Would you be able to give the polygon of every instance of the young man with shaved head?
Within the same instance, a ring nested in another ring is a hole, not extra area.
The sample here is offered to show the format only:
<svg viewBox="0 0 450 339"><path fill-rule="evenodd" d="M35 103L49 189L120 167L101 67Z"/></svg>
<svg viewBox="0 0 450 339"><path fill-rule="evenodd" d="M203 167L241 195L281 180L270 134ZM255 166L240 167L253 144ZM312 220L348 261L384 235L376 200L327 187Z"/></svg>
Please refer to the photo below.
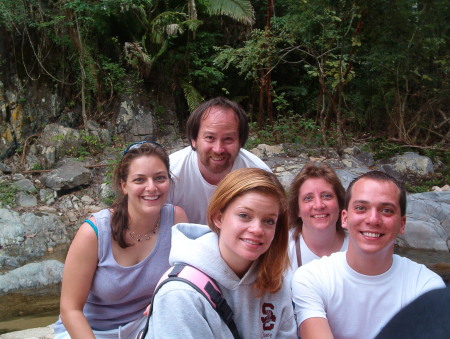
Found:
<svg viewBox="0 0 450 339"><path fill-rule="evenodd" d="M186 126L186 132L191 145L170 155L170 169L174 177L174 183L171 187L172 191L169 197L169 202L176 204L184 209L190 223L206 224L206 210L210 199L218 183L231 171L241 168L260 168L270 172L270 168L256 156L243 148L248 138L249 129L247 117L244 110L239 104L222 97L217 97L205 102L192 112L188 119Z"/></svg>
<svg viewBox="0 0 450 339"><path fill-rule="evenodd" d="M396 312L427 291L445 286L443 280L436 274L424 266L394 254L394 242L398 235L404 233L406 221L406 193L402 184L392 177L380 171L373 171L362 175L353 181L347 189L344 208L342 212L342 226L348 231L349 239L348 251L333 254L300 267L295 273L292 282L293 298L301 339L354 338L374 338L377 334Z"/></svg>

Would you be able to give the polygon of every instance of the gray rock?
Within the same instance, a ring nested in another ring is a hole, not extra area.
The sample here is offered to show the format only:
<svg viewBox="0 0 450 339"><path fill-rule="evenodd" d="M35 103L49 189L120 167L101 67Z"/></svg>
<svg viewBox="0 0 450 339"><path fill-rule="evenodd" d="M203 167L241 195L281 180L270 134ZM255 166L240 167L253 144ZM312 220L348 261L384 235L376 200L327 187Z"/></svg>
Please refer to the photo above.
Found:
<svg viewBox="0 0 450 339"><path fill-rule="evenodd" d="M47 260L39 263L31 263L10 271L0 276L0 295L4 295L20 289L30 289L44 287L49 285L58 284L61 282L64 264L56 260Z"/></svg>
<svg viewBox="0 0 450 339"><path fill-rule="evenodd" d="M0 171L5 174L10 174L12 172L11 169L11 168L4 164L0 162Z"/></svg>
<svg viewBox="0 0 450 339"><path fill-rule="evenodd" d="M53 324L49 325L49 326L30 329L2 334L0 335L0 339L50 339L54 338L54 335Z"/></svg>
<svg viewBox="0 0 450 339"><path fill-rule="evenodd" d="M399 236L398 241L399 246L417 248L435 250L449 250L448 243L450 236L450 192L427 192L408 196L407 207L407 221L405 234Z"/></svg>
<svg viewBox="0 0 450 339"><path fill-rule="evenodd" d="M259 157L259 158L264 159L271 156L276 155L283 153L283 146L281 145L273 145L273 146L265 144L259 144L256 148L252 149L251 152Z"/></svg>
<svg viewBox="0 0 450 339"><path fill-rule="evenodd" d="M384 165L383 167L387 173L393 172L399 174L401 176L407 174L413 174L421 176L429 174L434 173L434 169L433 164L430 158L425 156L422 156L412 152L407 152L402 155L394 157L389 159L389 163Z"/></svg>
<svg viewBox="0 0 450 339"><path fill-rule="evenodd" d="M54 244L66 244L70 242L69 235L65 226L59 217L53 214L41 213L25 213L21 215L17 212L6 209L0 209L0 257L7 256L15 258L20 262L24 260L31 260L44 255L47 251L49 247L54 247Z"/></svg>
<svg viewBox="0 0 450 339"><path fill-rule="evenodd" d="M14 174L13 173L12 180L15 181L19 181L25 179L25 178L22 174L18 173Z"/></svg>
<svg viewBox="0 0 450 339"><path fill-rule="evenodd" d="M20 191L29 192L31 193L36 191L36 188L32 182L28 179L21 179L11 184L15 187Z"/></svg>
<svg viewBox="0 0 450 339"><path fill-rule="evenodd" d="M73 161L65 164L61 167L54 170L49 173L42 176L40 180L46 186L56 191L63 190L68 190L82 186L88 185L92 180L92 174L90 170L84 167L82 163Z"/></svg>
<svg viewBox="0 0 450 339"><path fill-rule="evenodd" d="M351 147L343 150L344 154L347 154L352 156L358 160L359 162L365 166L370 167L374 165L375 163L374 159L372 154L367 152L362 151L357 147Z"/></svg>
<svg viewBox="0 0 450 339"><path fill-rule="evenodd" d="M37 205L37 200L35 196L33 195L28 194L24 192L18 192L17 195L16 200L19 206L26 207L33 207Z"/></svg>
<svg viewBox="0 0 450 339"><path fill-rule="evenodd" d="M39 196L40 200L46 204L46 205L50 205L55 202L55 200L57 197L56 191L51 190L47 189L41 189L39 192Z"/></svg>

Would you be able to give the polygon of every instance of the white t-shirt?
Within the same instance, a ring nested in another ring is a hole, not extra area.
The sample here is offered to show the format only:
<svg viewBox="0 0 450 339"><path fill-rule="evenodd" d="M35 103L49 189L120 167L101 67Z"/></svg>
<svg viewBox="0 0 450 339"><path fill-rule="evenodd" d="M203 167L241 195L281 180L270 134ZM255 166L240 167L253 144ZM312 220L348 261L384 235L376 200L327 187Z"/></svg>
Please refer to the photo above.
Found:
<svg viewBox="0 0 450 339"><path fill-rule="evenodd" d="M397 255L393 255L393 264L387 272L376 276L368 276L357 273L346 262L346 252L337 252L328 257L324 257L302 266L295 272L292 281L293 298L298 325L308 318L319 317L327 319L335 339L345 338L364 339L374 338L382 328L399 310L424 293L433 289L446 287L441 277L424 266L408 259Z"/></svg>
<svg viewBox="0 0 450 339"><path fill-rule="evenodd" d="M191 145L170 155L170 170L174 177L174 185L171 186L171 190L168 201L174 205L182 207L186 213L190 223L207 224L206 217L206 212L209 201L213 193L217 186L209 184L203 177L198 167L197 152L191 149ZM259 168L271 172L270 168L260 159L255 155L241 148L233 164L232 170L243 168Z"/></svg>
<svg viewBox="0 0 450 339"><path fill-rule="evenodd" d="M287 271L285 277L290 281L294 273L298 267L297 256L294 235L295 229L291 228L289 234L288 253L291 265ZM304 240L301 234L299 236L299 242L301 254L301 258L302 266L310 262L315 259L320 259L320 257L311 251ZM349 238L347 233L345 233L344 241L340 250L338 251L342 252L347 250Z"/></svg>

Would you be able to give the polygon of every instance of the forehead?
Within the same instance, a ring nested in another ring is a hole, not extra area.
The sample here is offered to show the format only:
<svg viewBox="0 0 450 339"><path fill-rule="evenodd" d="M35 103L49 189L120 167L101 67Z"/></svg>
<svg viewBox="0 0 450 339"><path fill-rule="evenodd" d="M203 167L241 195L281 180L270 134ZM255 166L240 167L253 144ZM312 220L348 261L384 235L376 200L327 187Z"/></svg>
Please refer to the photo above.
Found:
<svg viewBox="0 0 450 339"><path fill-rule="evenodd" d="M276 195L272 194L255 191L254 190L241 194L232 200L229 204L234 206L245 207L254 210L262 210L268 213L278 213L280 205L279 199Z"/></svg>
<svg viewBox="0 0 450 339"><path fill-rule="evenodd" d="M365 201L371 203L390 203L394 205L400 205L400 190L394 182L388 181L375 180L371 179L364 178L357 181L353 186L351 194L351 198L350 203L354 201Z"/></svg>
<svg viewBox="0 0 450 339"><path fill-rule="evenodd" d="M238 119L236 113L231 109L218 106L213 106L204 113L200 122L200 129L205 128L209 129L215 127L232 129L238 131Z"/></svg>
<svg viewBox="0 0 450 339"><path fill-rule="evenodd" d="M161 168L167 170L166 165L161 159L159 156L155 155L145 155L134 158L131 162L130 162L128 167L130 172L142 169L143 168L154 169L161 170Z"/></svg>
<svg viewBox="0 0 450 339"><path fill-rule="evenodd" d="M333 185L323 178L321 177L319 178L309 178L304 181L301 185L299 189L300 194L303 194L316 191L320 192L325 191L330 191L334 192L334 188Z"/></svg>

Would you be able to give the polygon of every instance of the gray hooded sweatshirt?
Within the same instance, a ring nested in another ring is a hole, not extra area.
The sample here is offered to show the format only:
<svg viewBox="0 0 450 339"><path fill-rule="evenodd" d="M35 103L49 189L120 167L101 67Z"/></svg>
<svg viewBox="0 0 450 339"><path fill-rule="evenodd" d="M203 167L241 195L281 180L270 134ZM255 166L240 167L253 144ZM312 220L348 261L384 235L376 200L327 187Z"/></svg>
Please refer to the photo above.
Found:
<svg viewBox="0 0 450 339"><path fill-rule="evenodd" d="M177 224L172 229L172 246L169 260L170 264L181 263L192 265L205 273L215 280L222 292L224 297L234 313L234 319L242 339L269 338L297 338L290 290L288 282L284 283L280 291L274 294L268 293L259 298L255 298L255 290L252 286L257 277L257 268L258 262L254 262L242 279L234 273L221 257L218 246L218 236L206 226L194 224ZM146 338L184 338L207 339L233 338L232 333L209 303L206 298L186 283L178 281L170 281L160 288L154 300L153 313L150 319L149 331Z"/></svg>

